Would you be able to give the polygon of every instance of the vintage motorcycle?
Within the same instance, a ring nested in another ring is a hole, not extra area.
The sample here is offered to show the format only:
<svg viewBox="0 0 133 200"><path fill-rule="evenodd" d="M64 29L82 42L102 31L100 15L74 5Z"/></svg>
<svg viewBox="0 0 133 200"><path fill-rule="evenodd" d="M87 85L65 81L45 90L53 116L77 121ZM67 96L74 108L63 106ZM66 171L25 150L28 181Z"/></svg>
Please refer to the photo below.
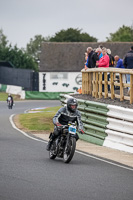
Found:
<svg viewBox="0 0 133 200"><path fill-rule="evenodd" d="M61 129L61 134L53 141L51 146L50 148L49 155L50 159L55 159L56 157L63 158L63 160L65 163L69 163L72 159L75 152L76 146L76 140L77 136L76 129L76 125L74 123L70 122L69 121L68 125L64 125L60 127Z"/></svg>

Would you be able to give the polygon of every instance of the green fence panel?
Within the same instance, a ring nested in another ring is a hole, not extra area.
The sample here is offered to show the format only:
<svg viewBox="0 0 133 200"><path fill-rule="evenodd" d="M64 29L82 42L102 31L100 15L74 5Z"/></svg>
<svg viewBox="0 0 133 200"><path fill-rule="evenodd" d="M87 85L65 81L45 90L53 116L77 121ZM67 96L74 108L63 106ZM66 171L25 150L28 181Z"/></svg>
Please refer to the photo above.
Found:
<svg viewBox="0 0 133 200"><path fill-rule="evenodd" d="M0 91L2 92L6 92L7 86L8 85L5 85L1 84Z"/></svg>
<svg viewBox="0 0 133 200"><path fill-rule="evenodd" d="M37 99L52 100L56 100L61 99L59 97L60 93L58 92L45 92L31 91L25 91L25 99Z"/></svg>

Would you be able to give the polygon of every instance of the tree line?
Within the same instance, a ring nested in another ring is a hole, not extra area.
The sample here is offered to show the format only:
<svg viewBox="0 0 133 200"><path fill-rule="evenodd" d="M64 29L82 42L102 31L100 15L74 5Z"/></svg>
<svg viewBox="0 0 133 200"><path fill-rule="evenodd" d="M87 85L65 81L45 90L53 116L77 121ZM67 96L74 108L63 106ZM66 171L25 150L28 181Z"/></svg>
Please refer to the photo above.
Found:
<svg viewBox="0 0 133 200"><path fill-rule="evenodd" d="M10 61L16 68L31 69L38 71L39 54L40 54L41 47L41 43L44 42L98 42L98 39L92 36L85 32L82 32L82 29L77 29L69 28L66 30L62 30L54 34L56 35L51 37L50 36L46 37L44 37L41 35L35 35L33 39L32 37L29 42L26 46L26 49L22 48L20 49L16 46L18 45L13 46L10 44L7 38L4 34L2 29L0 29L0 61ZM106 37L106 42L132 42L133 40L133 31L132 27L127 26L123 26L118 29L115 33L110 33L110 37Z"/></svg>

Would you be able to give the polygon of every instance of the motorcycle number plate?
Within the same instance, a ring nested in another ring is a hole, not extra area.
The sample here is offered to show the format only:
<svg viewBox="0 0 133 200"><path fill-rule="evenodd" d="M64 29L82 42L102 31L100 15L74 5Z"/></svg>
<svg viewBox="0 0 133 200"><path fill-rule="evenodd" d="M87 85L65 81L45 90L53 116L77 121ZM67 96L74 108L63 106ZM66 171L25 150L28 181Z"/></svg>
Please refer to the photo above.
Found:
<svg viewBox="0 0 133 200"><path fill-rule="evenodd" d="M76 133L76 128L73 126L69 126L69 133L74 134Z"/></svg>

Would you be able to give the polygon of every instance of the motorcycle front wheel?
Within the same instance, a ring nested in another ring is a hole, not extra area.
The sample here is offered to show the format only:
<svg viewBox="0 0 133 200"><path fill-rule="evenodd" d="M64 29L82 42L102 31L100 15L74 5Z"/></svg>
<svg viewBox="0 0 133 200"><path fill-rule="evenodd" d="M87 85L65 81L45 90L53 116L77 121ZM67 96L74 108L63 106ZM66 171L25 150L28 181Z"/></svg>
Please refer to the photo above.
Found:
<svg viewBox="0 0 133 200"><path fill-rule="evenodd" d="M75 153L76 145L76 139L72 137L71 137L68 143L69 144L66 144L63 156L63 160L65 163L69 163L73 157L74 153Z"/></svg>

